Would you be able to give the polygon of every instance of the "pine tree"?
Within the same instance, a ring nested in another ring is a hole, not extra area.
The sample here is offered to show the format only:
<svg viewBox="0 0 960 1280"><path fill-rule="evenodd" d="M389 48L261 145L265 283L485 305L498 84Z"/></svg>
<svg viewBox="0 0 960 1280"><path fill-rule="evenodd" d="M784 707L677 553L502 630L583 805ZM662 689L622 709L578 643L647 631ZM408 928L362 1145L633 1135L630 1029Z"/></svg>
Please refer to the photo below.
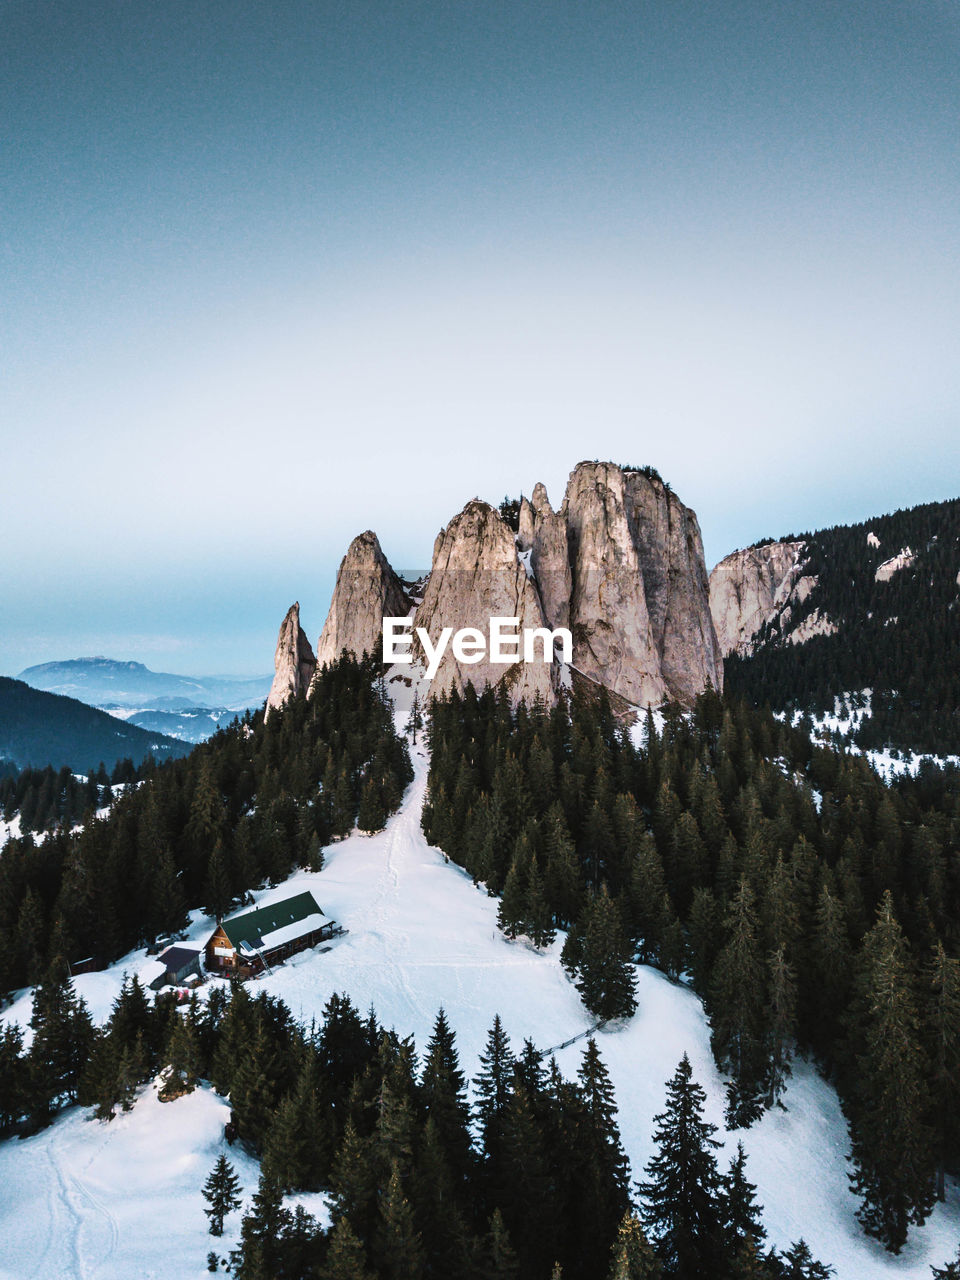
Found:
<svg viewBox="0 0 960 1280"><path fill-rule="evenodd" d="M575 1262L577 1274L590 1274L596 1268L596 1260L604 1256L622 1218L629 1205L629 1166L621 1144L613 1086L594 1039L589 1037L578 1072L580 1113L572 1112L575 1135L571 1154L576 1210L572 1222L575 1245L570 1261Z"/></svg>
<svg viewBox="0 0 960 1280"><path fill-rule="evenodd" d="M158 1095L162 1101L171 1101L193 1090L199 1078L200 1066L200 1053L195 1027L190 1017L182 1017L178 1014L175 1018L166 1053L166 1067L165 1078Z"/></svg>
<svg viewBox="0 0 960 1280"><path fill-rule="evenodd" d="M473 1162L473 1157L469 1127L469 1107L466 1096L465 1078L460 1068L454 1033L448 1024L444 1010L440 1008L427 1047L421 1082L421 1098L428 1120L434 1122L441 1148L455 1175L464 1180L469 1173Z"/></svg>
<svg viewBox="0 0 960 1280"><path fill-rule="evenodd" d="M330 1234L330 1241L323 1273L326 1280L373 1280L366 1266L365 1250L353 1231L347 1216L340 1216L335 1223Z"/></svg>
<svg viewBox="0 0 960 1280"><path fill-rule="evenodd" d="M222 838L218 838L209 857L205 895L206 911L219 923L230 909L231 897L230 883L227 868L226 852Z"/></svg>
<svg viewBox="0 0 960 1280"><path fill-rule="evenodd" d="M418 732L422 730L424 723L424 719L418 689L415 687L410 712L404 731L411 735L412 744L416 745Z"/></svg>
<svg viewBox="0 0 960 1280"><path fill-rule="evenodd" d="M927 972L928 995L925 1020L931 1070L929 1078L930 1100L930 1115L934 1118L933 1131L935 1136L937 1160L937 1198L943 1201L945 1193L945 1168L960 1153L960 960L947 955L942 943L938 942Z"/></svg>
<svg viewBox="0 0 960 1280"><path fill-rule="evenodd" d="M541 950L547 948L553 943L556 933L552 920L552 914L548 905L543 882L539 869L537 858L534 856L531 861L526 901L527 931L535 947Z"/></svg>
<svg viewBox="0 0 960 1280"><path fill-rule="evenodd" d="M27 1092L26 1059L22 1056L23 1038L21 1029L14 1023L8 1023L0 1027L0 1135L12 1129L19 1121L26 1110Z"/></svg>
<svg viewBox="0 0 960 1280"><path fill-rule="evenodd" d="M294 1090L282 1100L267 1136L263 1163L286 1191L320 1191L329 1163L329 1153L325 1128L320 1106L320 1082L316 1055L308 1049Z"/></svg>
<svg viewBox="0 0 960 1280"><path fill-rule="evenodd" d="M375 1208L378 1194L378 1183L371 1156L369 1141L361 1136L352 1118L348 1118L344 1126L343 1137L331 1172L331 1188L337 1217L347 1217L358 1232L361 1239L369 1241L373 1229Z"/></svg>
<svg viewBox="0 0 960 1280"><path fill-rule="evenodd" d="M510 1048L509 1040L497 1013L487 1039L485 1050L480 1056L481 1071L474 1081L477 1100L476 1111L485 1135L505 1109L508 1101L514 1061Z"/></svg>
<svg viewBox="0 0 960 1280"><path fill-rule="evenodd" d="M603 1021L631 1017L636 1008L635 980L630 946L624 933L618 908L604 883L588 908L576 985L587 1008Z"/></svg>
<svg viewBox="0 0 960 1280"><path fill-rule="evenodd" d="M231 1165L224 1154L220 1154L201 1192L209 1205L204 1211L210 1220L209 1233L216 1237L222 1237L225 1217L240 1206L242 1187Z"/></svg>
<svg viewBox="0 0 960 1280"><path fill-rule="evenodd" d="M718 1066L734 1077L728 1087L727 1123L730 1128L750 1124L758 1115L768 1069L764 1032L764 1013L766 1001L766 977L759 953L753 891L744 878L725 923L729 936L717 959L710 995L711 1044Z"/></svg>
<svg viewBox="0 0 960 1280"><path fill-rule="evenodd" d="M859 961L851 1026L857 1069L849 1106L854 1171L850 1181L863 1202L857 1215L868 1234L878 1237L891 1252L898 1253L906 1241L909 1225L925 1222L935 1198L934 1165L931 1138L925 1119L924 1064L919 1032L919 1019L913 992L914 977L907 943L896 919L891 894L887 891L879 908L877 922L865 939Z"/></svg>
<svg viewBox="0 0 960 1280"><path fill-rule="evenodd" d="M833 1268L814 1259L803 1238L793 1243L787 1251L782 1254L778 1260L780 1277L784 1280L828 1280L833 1273Z"/></svg>
<svg viewBox="0 0 960 1280"><path fill-rule="evenodd" d="M516 1280L519 1276L519 1264L508 1234L500 1209L496 1208L491 1216L486 1246L486 1265L483 1272L484 1280Z"/></svg>
<svg viewBox="0 0 960 1280"><path fill-rule="evenodd" d="M746 1177L746 1157L742 1142L738 1142L736 1155L732 1160L728 1171L722 1180L721 1195L723 1210L723 1223L730 1255L739 1259L747 1266L757 1258L766 1233L761 1220L761 1207L756 1200L756 1188Z"/></svg>
<svg viewBox="0 0 960 1280"><path fill-rule="evenodd" d="M413 1211L405 1196L398 1162L394 1161L381 1205L380 1252L382 1273L391 1280L418 1280L423 1274L424 1261L421 1240L415 1228Z"/></svg>
<svg viewBox="0 0 960 1280"><path fill-rule="evenodd" d="M579 913L583 894L573 841L571 840L561 804L556 800L547 812L543 822L545 870L544 876L546 896L556 923L562 927L567 927L573 923Z"/></svg>
<svg viewBox="0 0 960 1280"><path fill-rule="evenodd" d="M600 1055L595 1038L590 1036L578 1072L580 1094L584 1105L586 1123L590 1144L595 1148L605 1175L603 1191L608 1209L616 1210L617 1221L627 1199L628 1179L628 1162L622 1147L617 1120L617 1109L613 1085L606 1067ZM623 1206L612 1203L621 1198Z"/></svg>
<svg viewBox="0 0 960 1280"><path fill-rule="evenodd" d="M713 1137L716 1127L703 1120L704 1091L693 1079L689 1060L685 1054L667 1087L666 1110L654 1118L657 1126L654 1137L658 1152L645 1167L649 1179L638 1187L644 1203L641 1220L650 1231L666 1273L678 1280L699 1280L703 1277L722 1274L725 1253L719 1193L720 1183L714 1152L720 1145Z"/></svg>
<svg viewBox="0 0 960 1280"><path fill-rule="evenodd" d="M30 1024L34 1034L29 1053L29 1109L34 1123L44 1125L58 1106L76 1100L83 1071L94 1040L94 1029L85 1004L75 992L62 959L57 958L51 964L41 984L35 989Z"/></svg>
<svg viewBox="0 0 960 1280"><path fill-rule="evenodd" d="M767 1094L766 1101L768 1106L781 1105L787 1077L791 1074L790 1064L796 1027L796 1010L797 1000L795 972L786 959L784 947L780 946L768 959L769 993L765 1016L769 1057Z"/></svg>
<svg viewBox="0 0 960 1280"><path fill-rule="evenodd" d="M116 1080L117 1099L123 1112L132 1110L137 1088L149 1076L149 1057L144 1043L143 1032L138 1032L132 1047L123 1047L117 1065Z"/></svg>
<svg viewBox="0 0 960 1280"><path fill-rule="evenodd" d="M28 885L23 897L17 921L17 934L19 941L21 960L27 985L31 985L39 982L43 969L45 929L43 915L38 898Z"/></svg>
<svg viewBox="0 0 960 1280"><path fill-rule="evenodd" d="M810 956L810 971L803 988L808 1033L820 1057L824 1058L840 1038L842 1022L850 999L851 979L851 955L843 902L825 884L821 887L816 910Z"/></svg>
<svg viewBox="0 0 960 1280"><path fill-rule="evenodd" d="M250 1209L242 1221L239 1247L231 1252L231 1262L236 1280L274 1280L283 1273L281 1261L283 1232L291 1220L291 1213L282 1205L282 1192L278 1184L263 1172Z"/></svg>
<svg viewBox="0 0 960 1280"><path fill-rule="evenodd" d="M659 1280L663 1273L659 1259L644 1232L640 1220L634 1212L627 1210L621 1221L613 1248L613 1255L608 1280Z"/></svg>
<svg viewBox="0 0 960 1280"><path fill-rule="evenodd" d="M506 877L498 910L497 921L498 926L507 938L513 940L526 930L526 895L520 854L515 854Z"/></svg>
<svg viewBox="0 0 960 1280"><path fill-rule="evenodd" d="M357 824L360 830L369 834L382 830L386 822L387 815L376 780L371 776L366 779L361 790L360 803L357 815Z"/></svg>

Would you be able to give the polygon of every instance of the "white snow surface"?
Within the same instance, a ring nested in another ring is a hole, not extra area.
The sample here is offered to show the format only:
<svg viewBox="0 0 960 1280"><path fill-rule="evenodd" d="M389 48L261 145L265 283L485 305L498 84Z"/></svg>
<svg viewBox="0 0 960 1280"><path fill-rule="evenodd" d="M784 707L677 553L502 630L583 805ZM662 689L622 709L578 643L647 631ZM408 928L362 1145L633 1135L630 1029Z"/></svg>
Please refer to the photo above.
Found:
<svg viewBox="0 0 960 1280"><path fill-rule="evenodd" d="M960 766L960 756L900 751L891 747L864 750L854 743L845 741L858 731L864 719L872 717L872 688L836 695L832 713L810 715L811 739L822 746L837 740L844 740L844 749L851 755L863 755L887 784L897 777L907 775L915 777L924 761L941 768L948 765ZM792 724L796 727L803 718L803 711L793 712ZM776 718L785 720L785 713L776 713Z"/></svg>
<svg viewBox="0 0 960 1280"><path fill-rule="evenodd" d="M382 1023L414 1036L421 1053L441 1004L456 1032L461 1064L472 1077L494 1015L499 1011L517 1052L526 1036L544 1050L587 1032L593 1023L559 965L560 937L544 955L504 939L496 927L496 904L424 839L419 824L428 764L422 745L412 750L416 777L386 830L369 838L356 834L328 849L321 873L299 872L286 883L257 895L258 906L307 888L348 931L327 951L305 952L252 983L284 999L297 1018L319 1018L330 994L346 991L363 1014L372 1003ZM0 1240L0 1278L57 1277L106 1280L200 1280L210 1247L223 1254L240 1226L235 1214L222 1242L207 1235L199 1188L219 1153L229 1106L205 1088L173 1103L160 1104L149 1087L130 1114L103 1125L74 1108L36 1138L0 1143ZM788 1110L769 1113L749 1131L722 1131L723 1085L709 1050L709 1031L699 998L650 967L637 968L638 1012L626 1025L597 1032L598 1045L615 1084L622 1137L636 1179L653 1153L654 1115L663 1108L666 1082L685 1051L707 1095L707 1113L725 1142L724 1165L742 1138L748 1157L748 1174L757 1184L770 1244L783 1247L803 1235L816 1256L835 1267L838 1280L929 1280L931 1267L955 1256L960 1229L960 1189L950 1183L947 1198L896 1259L865 1237L854 1217L858 1202L848 1189L848 1134L835 1093L806 1062L796 1063L785 1101ZM104 1020L126 972L136 972L146 956L140 950L103 973L80 976L75 983L97 1020ZM407 721L413 688L388 681L399 727ZM249 1195L255 1190L256 1169L234 1148L229 1154ZM565 1075L574 1076L584 1047L583 1039L556 1054ZM24 1024L30 1015L31 996L26 992L4 1014ZM197 911L189 935L200 941L213 926ZM324 1212L322 1197L298 1197L314 1214Z"/></svg>
<svg viewBox="0 0 960 1280"><path fill-rule="evenodd" d="M200 1189L220 1153L226 1153L241 1180L245 1209L257 1187L258 1164L222 1139L229 1115L229 1104L206 1086L170 1104L158 1101L155 1082L143 1089L132 1111L105 1124L89 1118L91 1113L74 1108L48 1129L24 1141L10 1140L0 1144L0 1184L5 1189L0 1204L0 1280L90 1280L111 1277L124 1280L198 1280L207 1275L205 1259L211 1248L223 1256L238 1240L241 1212L229 1216L222 1239L210 1237Z"/></svg>

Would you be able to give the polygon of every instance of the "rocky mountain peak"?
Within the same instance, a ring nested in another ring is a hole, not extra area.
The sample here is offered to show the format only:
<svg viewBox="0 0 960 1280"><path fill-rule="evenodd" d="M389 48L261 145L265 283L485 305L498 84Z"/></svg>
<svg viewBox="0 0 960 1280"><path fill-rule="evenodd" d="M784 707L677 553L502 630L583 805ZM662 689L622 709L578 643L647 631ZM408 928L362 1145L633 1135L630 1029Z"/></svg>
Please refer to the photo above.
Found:
<svg viewBox="0 0 960 1280"><path fill-rule="evenodd" d="M376 534L369 529L353 539L340 565L330 606L318 644L317 655L318 666L333 662L344 649L359 658L364 652L380 653L382 641L382 620L384 616L406 616L411 607L400 580L385 557Z"/></svg>
<svg viewBox="0 0 960 1280"><path fill-rule="evenodd" d="M474 628L487 635L491 617L518 617L520 629L568 627L573 637L573 667L636 704L658 703L670 697L688 703L709 683L722 688L722 661L709 607L707 578L697 518L654 472L587 460L573 468L560 509L555 511L541 482L521 501L517 536L491 505L475 497L436 536L431 571L413 621L435 645L444 628ZM355 538L339 570L337 585L318 648L318 663L333 661L344 647L357 654L380 647L382 617L408 615L410 606L372 531ZM555 663L463 663L449 648L439 663L430 688L437 693L472 682L478 687L504 683L514 701L539 695L553 700L560 675ZM422 643L413 639L414 658L425 658Z"/></svg>
<svg viewBox="0 0 960 1280"><path fill-rule="evenodd" d="M722 660L710 613L702 541L696 516L654 472L622 467L613 463L583 461L571 472L560 514L565 520L572 578L569 616L574 642L574 666L637 704L657 703L669 697L688 703L709 683L720 690L723 680Z"/></svg>
<svg viewBox="0 0 960 1280"><path fill-rule="evenodd" d="M520 629L544 626L544 617L537 586L519 558L514 534L495 509L479 499L472 499L436 537L432 568L421 604L417 608L413 626L423 628L434 644L445 626L458 630L471 627L487 635L491 617L518 617ZM431 692L438 693L464 687L469 680L478 688L503 683L514 701L539 695L549 702L555 696L556 669L545 663L491 664L485 655L481 662L462 664L448 648L432 681ZM413 649L415 659L424 660L423 649L415 639Z"/></svg>
<svg viewBox="0 0 960 1280"><path fill-rule="evenodd" d="M275 654L275 675L267 701L265 715L269 716L271 710L283 704L289 697L298 695L309 687L316 668L317 662L309 641L300 624L299 602L295 602L288 610L280 627Z"/></svg>

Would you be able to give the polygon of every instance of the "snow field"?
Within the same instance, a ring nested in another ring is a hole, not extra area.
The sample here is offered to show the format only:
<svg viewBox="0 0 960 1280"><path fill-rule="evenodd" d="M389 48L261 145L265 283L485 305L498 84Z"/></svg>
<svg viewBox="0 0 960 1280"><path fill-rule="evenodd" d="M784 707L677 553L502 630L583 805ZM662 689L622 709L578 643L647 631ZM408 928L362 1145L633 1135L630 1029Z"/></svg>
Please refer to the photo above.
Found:
<svg viewBox="0 0 960 1280"><path fill-rule="evenodd" d="M386 830L370 838L356 834L326 850L326 865L257 895L258 906L309 888L324 910L348 930L329 950L304 952L250 985L281 997L300 1020L319 1019L329 995L345 991L363 1014L371 1004L382 1023L414 1037L422 1054L439 1006L446 1008L466 1075L473 1076L493 1017L499 1011L516 1052L526 1036L546 1050L588 1030L593 1023L559 964L560 938L542 955L496 931L496 905L423 837L419 824L429 762L422 744L412 751L416 777ZM206 1252L228 1247L207 1235L200 1187L221 1148L228 1104L205 1089L165 1105L148 1088L131 1112L103 1126L74 1109L33 1139L0 1143L0 1240L0 1276L167 1280L202 1276ZM750 1130L727 1134L722 1131L723 1085L709 1050L709 1029L697 996L648 967L637 967L639 1010L625 1027L597 1032L598 1045L615 1084L621 1131L635 1180L651 1156L654 1117L664 1106L665 1084L685 1051L708 1098L707 1111L726 1147L718 1157L724 1167L742 1139L771 1244L783 1247L803 1235L816 1256L834 1266L839 1280L929 1280L931 1267L955 1255L960 1231L960 1192L955 1185L897 1259L866 1238L854 1218L857 1202L848 1189L847 1131L834 1091L805 1063L797 1063L785 1098L787 1110L770 1113ZM104 1020L126 972L135 973L145 957L141 950L101 974L82 975L75 984L98 1020ZM406 724L413 689L401 681L389 682L399 728ZM256 1167L235 1148L229 1153L248 1195L255 1189ZM566 1076L574 1076L584 1048L583 1040L556 1054ZM26 992L4 1014L25 1024L31 1012ZM188 936L198 941L210 932L210 922L195 912ZM323 1211L322 1197L298 1197L315 1214Z"/></svg>

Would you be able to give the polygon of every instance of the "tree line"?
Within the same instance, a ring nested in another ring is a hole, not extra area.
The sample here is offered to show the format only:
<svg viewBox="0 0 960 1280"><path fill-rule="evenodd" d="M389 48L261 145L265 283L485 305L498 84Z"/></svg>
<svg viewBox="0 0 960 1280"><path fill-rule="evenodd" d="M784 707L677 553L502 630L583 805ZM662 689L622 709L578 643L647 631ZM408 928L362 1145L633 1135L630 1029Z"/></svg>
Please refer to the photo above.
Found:
<svg viewBox="0 0 960 1280"><path fill-rule="evenodd" d="M217 919L247 900L250 891L265 882L280 883L298 865L321 866L323 847L354 829L378 830L397 807L412 773L405 742L394 731L390 706L375 664L346 657L319 672L313 697L293 699L265 720L262 712L244 717L194 749L188 757L144 767L137 785L127 787L104 817L96 818L91 804L77 833L63 823L40 843L28 836L7 842L0 860L0 992L38 981L53 956L106 963L161 936L175 934L186 922L188 908L200 904Z"/></svg>
<svg viewBox="0 0 960 1280"><path fill-rule="evenodd" d="M853 525L804 534L804 574L817 578L817 587L803 603L791 608L790 629L817 608L838 626L838 634L815 637L800 645L782 644L778 621L761 630L752 656L730 655L725 662L725 685L730 692L778 710L832 711L836 695L872 689L872 715L865 718L853 739L864 749L891 745L901 750L960 754L960 669L955 658L960 647L960 500L923 505ZM876 567L909 546L918 559L885 582L876 582ZM870 532L881 542L878 548L866 542Z"/></svg>
<svg viewBox="0 0 960 1280"><path fill-rule="evenodd" d="M469 1096L453 1030L441 1008L421 1057L412 1041L382 1027L372 1011L364 1018L343 994L330 997L319 1023L299 1025L282 1001L239 984L214 986L204 1004L195 995L181 1008L170 994L150 999L135 977L126 979L104 1028L94 1028L61 963L54 963L35 992L32 1047L24 1053L16 1029L7 1028L0 1046L0 1130L33 1132L71 1102L86 1106L103 1122L134 1105L138 1092L153 1079L163 1101L174 1101L206 1080L231 1103L227 1142L240 1144L260 1161L260 1178L232 1250L207 1256L210 1271L227 1265L237 1280L554 1280L653 1280L657 1277L824 1280L830 1273L800 1240L783 1254L764 1245L765 1233L741 1145L726 1170L718 1168L714 1130L703 1118L704 1096L685 1057L669 1083L665 1110L656 1117L656 1152L639 1184L633 1182L620 1139L613 1088L595 1040L589 1039L574 1080L564 1079L554 1058L546 1061L529 1040L516 1055L498 1016L489 1031ZM203 1186L212 1236L221 1238L225 1220L241 1203L239 1183L224 1152ZM327 1229L283 1197L302 1191L327 1191L333 1220Z"/></svg>
<svg viewBox="0 0 960 1280"><path fill-rule="evenodd" d="M896 1253L944 1192L945 1174L960 1169L960 788L955 775L941 773L887 787L861 759L813 746L806 735L745 704L707 691L688 716L669 708L660 733L649 716L639 746L616 718L604 693L578 693L555 707L511 708L505 696L470 689L433 702L429 728L431 767L423 820L425 835L500 899L499 920L505 933L543 947L556 929L568 930L562 957L588 1008L603 1019L629 1016L634 1007L633 962L649 963L692 986L704 1000L717 1066L727 1075L727 1125L748 1126L769 1106L787 1105L791 1061L798 1051L811 1056L838 1089L850 1127L853 1176L863 1227Z"/></svg>

